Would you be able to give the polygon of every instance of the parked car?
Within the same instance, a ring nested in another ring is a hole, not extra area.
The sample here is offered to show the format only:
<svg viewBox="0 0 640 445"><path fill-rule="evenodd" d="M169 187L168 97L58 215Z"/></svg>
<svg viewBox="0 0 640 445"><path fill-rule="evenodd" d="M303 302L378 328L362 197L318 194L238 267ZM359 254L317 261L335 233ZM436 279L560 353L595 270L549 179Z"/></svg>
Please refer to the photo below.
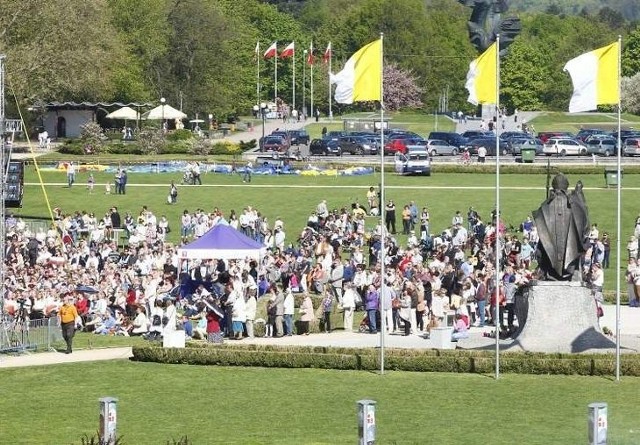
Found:
<svg viewBox="0 0 640 445"><path fill-rule="evenodd" d="M485 146L488 156L496 156L496 136L492 137L487 137L472 139L465 147L471 155L477 155L479 146ZM499 141L500 154L505 155L510 153L509 147L505 141Z"/></svg>
<svg viewBox="0 0 640 445"><path fill-rule="evenodd" d="M551 138L543 145L543 153L548 156L554 155L558 156L577 155L586 155L588 152L587 147L581 143L573 139L563 138Z"/></svg>
<svg viewBox="0 0 640 445"><path fill-rule="evenodd" d="M432 157L439 155L444 155L457 156L460 150L458 146L452 145L445 141L434 139L436 140L429 139L422 145L430 155Z"/></svg>
<svg viewBox="0 0 640 445"><path fill-rule="evenodd" d="M501 132L499 136L502 140L508 141L510 139L515 137L518 138L526 137L530 137L527 133L520 131L508 131L504 132Z"/></svg>
<svg viewBox="0 0 640 445"><path fill-rule="evenodd" d="M372 154L377 154L379 153L380 145L380 137L381 136L370 133L365 135L361 135L360 137L364 139L368 145L370 145L372 150Z"/></svg>
<svg viewBox="0 0 640 445"><path fill-rule="evenodd" d="M260 146L262 151L267 151L286 152L289 147L288 141L281 136L277 135L273 136L274 135L269 135L264 138L261 142Z"/></svg>
<svg viewBox="0 0 640 445"><path fill-rule="evenodd" d="M289 133L290 145L308 145L310 140L309 135L306 130L303 129L299 130L290 130Z"/></svg>
<svg viewBox="0 0 640 445"><path fill-rule="evenodd" d="M535 149L536 155L539 155L543 153L543 144L541 140L536 138L528 137L513 137L506 141L508 146L513 155L519 155L522 153L522 149Z"/></svg>
<svg viewBox="0 0 640 445"><path fill-rule="evenodd" d="M617 141L611 137L603 138L594 137L590 137L586 144L588 153L593 154L602 155L608 157L617 154Z"/></svg>
<svg viewBox="0 0 640 445"><path fill-rule="evenodd" d="M586 142L589 137L596 135L607 135L608 137L608 133L604 130L600 129L580 129L576 135L577 140L582 142Z"/></svg>
<svg viewBox="0 0 640 445"><path fill-rule="evenodd" d="M416 137L409 134L396 134L391 136L387 142L385 143L384 150L385 155L392 155L396 153L407 153L407 145L415 145L425 140L420 137Z"/></svg>
<svg viewBox="0 0 640 445"><path fill-rule="evenodd" d="M554 138L572 138L574 137L572 133L568 132L553 131L550 131L546 132L539 132L537 136L545 145L547 143L549 139Z"/></svg>
<svg viewBox="0 0 640 445"><path fill-rule="evenodd" d="M483 138L490 137L495 137L495 133L491 131L475 130L468 130L461 135L469 141L473 139Z"/></svg>
<svg viewBox="0 0 640 445"><path fill-rule="evenodd" d="M430 156L426 150L412 150L406 154L400 153L395 153L395 169L398 174L405 175L422 175L431 176Z"/></svg>
<svg viewBox="0 0 640 445"><path fill-rule="evenodd" d="M436 131L430 133L428 139L440 140L445 141L449 144L460 148L464 147L469 140L461 135L461 134L453 132L440 132Z"/></svg>
<svg viewBox="0 0 640 445"><path fill-rule="evenodd" d="M635 156L640 155L640 137L636 138L627 138L624 143L623 154L626 156Z"/></svg>
<svg viewBox="0 0 640 445"><path fill-rule="evenodd" d="M339 140L337 139L341 137L349 134L345 131L329 131L325 136L324 138L326 139L335 140Z"/></svg>
<svg viewBox="0 0 640 445"><path fill-rule="evenodd" d="M341 150L337 140L333 140L326 138L324 139L316 139L312 140L309 146L309 150L311 155L323 155L325 156L330 155L341 156Z"/></svg>
<svg viewBox="0 0 640 445"><path fill-rule="evenodd" d="M342 153L348 153L354 155L376 154L378 149L374 146L372 146L366 138L362 136L350 136L352 135L340 137L337 141Z"/></svg>

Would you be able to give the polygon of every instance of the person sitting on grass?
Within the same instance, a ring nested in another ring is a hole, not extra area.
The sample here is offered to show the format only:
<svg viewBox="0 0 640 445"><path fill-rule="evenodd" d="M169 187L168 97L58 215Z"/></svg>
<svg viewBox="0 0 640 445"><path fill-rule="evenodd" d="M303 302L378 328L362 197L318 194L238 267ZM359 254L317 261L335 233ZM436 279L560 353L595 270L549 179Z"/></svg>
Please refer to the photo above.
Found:
<svg viewBox="0 0 640 445"><path fill-rule="evenodd" d="M131 326L129 333L129 335L134 336L142 335L147 333L149 329L149 321L146 315L142 306L137 306L136 310L136 314Z"/></svg>

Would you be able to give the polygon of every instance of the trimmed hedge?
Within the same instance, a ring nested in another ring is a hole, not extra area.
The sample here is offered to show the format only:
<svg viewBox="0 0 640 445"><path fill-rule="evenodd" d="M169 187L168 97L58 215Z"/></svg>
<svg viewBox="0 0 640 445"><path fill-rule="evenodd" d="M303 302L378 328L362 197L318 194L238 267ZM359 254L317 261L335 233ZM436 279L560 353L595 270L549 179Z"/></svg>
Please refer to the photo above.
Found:
<svg viewBox="0 0 640 445"><path fill-rule="evenodd" d="M143 345L133 347L133 361L178 364L232 366L248 366L290 368L307 368L374 371L379 369L379 351L375 349L301 346L245 345L234 343L219 345L191 342L183 349ZM495 360L492 351L457 350L450 351L436 350L396 349L390 348L385 350L385 368L389 370L421 372L443 372L488 374L493 372ZM501 371L505 373L569 375L599 376L613 375L615 371L615 357L610 354L594 354L588 355L503 352L500 361ZM621 373L626 376L640 376L640 354L623 354L621 360Z"/></svg>

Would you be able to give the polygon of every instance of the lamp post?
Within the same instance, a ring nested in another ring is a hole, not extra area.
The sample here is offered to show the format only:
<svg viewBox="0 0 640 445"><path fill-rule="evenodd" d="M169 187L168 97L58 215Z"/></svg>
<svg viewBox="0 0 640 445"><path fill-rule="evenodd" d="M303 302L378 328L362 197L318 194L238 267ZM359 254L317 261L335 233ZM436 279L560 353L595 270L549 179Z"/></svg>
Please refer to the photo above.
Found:
<svg viewBox="0 0 640 445"><path fill-rule="evenodd" d="M265 127L266 113L267 105L265 102L261 102L259 108L258 105L254 105L254 110L258 112L258 107L261 116L262 122L262 136L260 144L260 150L263 151L263 146L265 135Z"/></svg>
<svg viewBox="0 0 640 445"><path fill-rule="evenodd" d="M212 131L213 129L213 114L209 113L211 114L208 114L209 122L209 130Z"/></svg>
<svg viewBox="0 0 640 445"><path fill-rule="evenodd" d="M166 133L166 128L164 116L165 106L166 99L163 97L161 97L160 102L161 102L162 122L162 129L163 133Z"/></svg>

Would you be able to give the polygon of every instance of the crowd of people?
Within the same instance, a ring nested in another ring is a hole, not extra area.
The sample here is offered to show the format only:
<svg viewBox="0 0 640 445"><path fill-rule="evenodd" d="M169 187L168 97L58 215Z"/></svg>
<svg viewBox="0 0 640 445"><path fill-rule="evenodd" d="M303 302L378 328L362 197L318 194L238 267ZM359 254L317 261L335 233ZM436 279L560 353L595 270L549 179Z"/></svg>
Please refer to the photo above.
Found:
<svg viewBox="0 0 640 445"><path fill-rule="evenodd" d="M539 236L530 216L515 232L509 232L494 210L485 220L472 206L465 214L458 210L443 230L433 230L427 205L419 209L414 200L402 205L401 220L406 242L400 244L396 232L396 207L391 199L384 204L384 224L374 215L380 215L380 194L372 187L366 195L367 206L354 202L333 209L325 199L310 212L306 227L295 237L287 237L285 223L280 217L271 222L257 209L250 206L224 214L220 209L184 211L179 222L180 244L200 237L217 224L227 224L266 246L266 254L258 260L249 258L194 260L188 262L179 257L176 245L165 240L172 228L166 217L143 205L135 215L112 207L101 219L88 212L55 210L55 224L48 230L31 231L23 221L11 215L6 219L7 238L4 311L12 316L23 309L31 319L57 316L65 300L71 300L79 313L75 325L101 335L142 335L154 340L182 327L187 336L215 342L256 336L257 326L264 323L264 336L308 335L317 320L321 332L332 332L332 314L340 310L345 331L380 332L383 317L388 330L403 335L428 335L431 329L452 320L455 338L464 338L474 326L499 325L506 336L516 329L515 297L518 289L537 277L533 265ZM600 235L594 223L590 235L591 244L582 261L584 276L601 299L604 270L609 262L609 234ZM636 305L640 279L636 242L634 251L630 242L629 287ZM496 283L496 239L500 239L501 273ZM358 310L367 312L361 323L354 320ZM265 314L258 313L259 301L264 299ZM296 294L303 294L302 302L295 303ZM640 238L640 220L635 231ZM382 273L381 258L386 262Z"/></svg>

